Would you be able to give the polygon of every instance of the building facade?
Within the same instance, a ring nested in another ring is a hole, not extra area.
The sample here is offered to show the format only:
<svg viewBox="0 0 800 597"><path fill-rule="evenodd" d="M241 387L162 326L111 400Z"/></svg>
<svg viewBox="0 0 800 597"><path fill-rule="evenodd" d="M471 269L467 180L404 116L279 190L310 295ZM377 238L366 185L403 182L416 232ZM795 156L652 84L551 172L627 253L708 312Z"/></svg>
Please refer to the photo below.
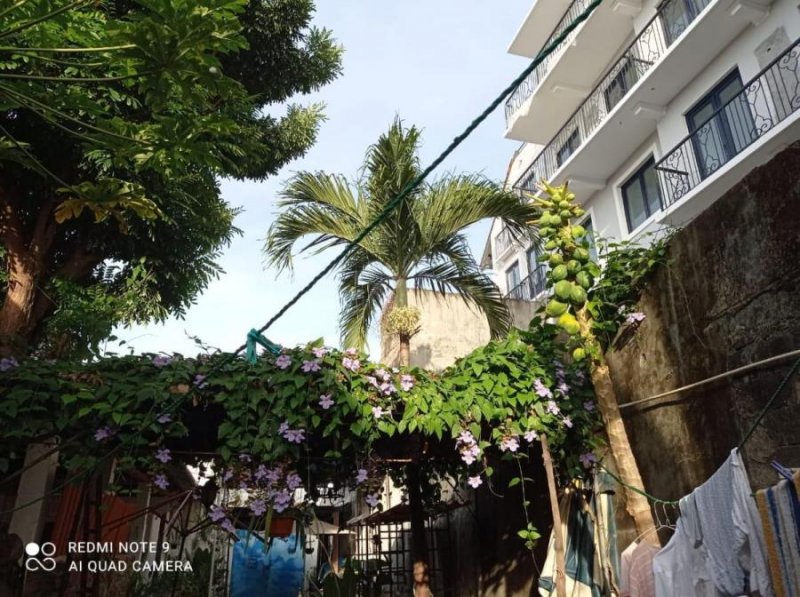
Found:
<svg viewBox="0 0 800 597"><path fill-rule="evenodd" d="M757 166L765 163L800 136L800 7L786 0L605 0L547 56L506 101L506 137L523 142L511 160L507 185L517 191L535 194L538 180L560 185L567 181L587 211L584 226L605 239L647 242L650 233L687 224ZM545 266L537 263L535 251L512 237L499 221L492 224L482 263L494 271L497 284L510 299L534 300L544 292ZM536 0L510 45L509 52L531 59L560 35L573 19L585 10L592 0Z"/></svg>

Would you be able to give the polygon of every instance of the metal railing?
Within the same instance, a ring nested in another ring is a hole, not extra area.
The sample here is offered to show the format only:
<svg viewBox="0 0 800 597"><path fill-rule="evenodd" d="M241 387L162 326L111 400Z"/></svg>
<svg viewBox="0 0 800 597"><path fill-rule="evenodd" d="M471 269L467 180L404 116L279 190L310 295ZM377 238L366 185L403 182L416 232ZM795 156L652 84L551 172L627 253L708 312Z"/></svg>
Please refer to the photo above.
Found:
<svg viewBox="0 0 800 597"><path fill-rule="evenodd" d="M561 49L574 40L577 30L573 30L571 34L566 37L519 85L506 102L505 107L505 115L507 127L511 117L532 94L546 75L553 60L557 56ZM588 7L590 0L573 0L570 6L557 24L545 43L542 47L546 48Z"/></svg>
<svg viewBox="0 0 800 597"><path fill-rule="evenodd" d="M515 239L514 235L508 227L504 226L500 232L495 238L494 243L495 257L498 257L506 251L510 247L511 247Z"/></svg>
<svg viewBox="0 0 800 597"><path fill-rule="evenodd" d="M655 165L661 188L662 210L670 206L793 113L800 107L800 40L797 40L742 88L740 92L717 110L669 152Z"/></svg>
<svg viewBox="0 0 800 597"><path fill-rule="evenodd" d="M558 169L607 118L610 112L627 96L630 91L653 67L669 48L712 0L668 0L658 11L605 74L583 102L515 183L514 188L534 192L540 179L549 180ZM566 151L568 142L577 131L578 144Z"/></svg>
<svg viewBox="0 0 800 597"><path fill-rule="evenodd" d="M547 272L547 265L541 262L529 275L507 293L505 298L520 300L530 301L536 298L546 290Z"/></svg>

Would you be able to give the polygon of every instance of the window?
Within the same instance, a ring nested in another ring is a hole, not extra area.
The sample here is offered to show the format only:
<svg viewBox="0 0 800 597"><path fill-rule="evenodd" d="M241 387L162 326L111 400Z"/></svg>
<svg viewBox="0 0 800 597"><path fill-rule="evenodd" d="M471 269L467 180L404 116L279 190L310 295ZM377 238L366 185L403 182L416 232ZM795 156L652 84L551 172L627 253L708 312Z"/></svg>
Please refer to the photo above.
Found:
<svg viewBox="0 0 800 597"><path fill-rule="evenodd" d="M660 15L667 40L667 45L671 45L689 26L703 7L696 4L706 4L701 0L699 3L694 0L666 0L659 8Z"/></svg>
<svg viewBox="0 0 800 597"><path fill-rule="evenodd" d="M528 277L531 298L533 298L545 290L547 267L547 263L538 261L538 257L541 255L541 251L534 247L527 251L527 260L529 276Z"/></svg>
<svg viewBox="0 0 800 597"><path fill-rule="evenodd" d="M558 151L556 155L557 166L560 167L577 149L580 143L579 133L576 128L570 135L567 140Z"/></svg>
<svg viewBox="0 0 800 597"><path fill-rule="evenodd" d="M652 155L643 166L630 178L623 184L621 188L628 229L630 233L661 208L661 191L657 175L654 168L654 160Z"/></svg>
<svg viewBox="0 0 800 597"><path fill-rule="evenodd" d="M687 124L692 136L692 142L701 178L705 178L718 169L755 139L756 134L753 120L748 103L742 92L743 87L739 73L735 70L703 97L686 115Z"/></svg>
<svg viewBox="0 0 800 597"><path fill-rule="evenodd" d="M505 274L506 278L506 283L507 291L510 292L514 290L518 286L521 281L520 268L519 261L516 261L512 266L507 269Z"/></svg>

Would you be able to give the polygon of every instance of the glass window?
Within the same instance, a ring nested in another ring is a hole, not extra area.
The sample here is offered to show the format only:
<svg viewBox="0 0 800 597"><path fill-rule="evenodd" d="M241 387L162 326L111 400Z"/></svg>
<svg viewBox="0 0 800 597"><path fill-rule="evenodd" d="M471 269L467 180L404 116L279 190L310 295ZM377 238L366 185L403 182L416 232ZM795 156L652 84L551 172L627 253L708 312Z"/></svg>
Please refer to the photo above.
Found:
<svg viewBox="0 0 800 597"><path fill-rule="evenodd" d="M516 261L513 265L506 270L506 282L507 292L511 292L515 288L521 283L520 266L519 261Z"/></svg>
<svg viewBox="0 0 800 597"><path fill-rule="evenodd" d="M661 192L657 174L654 168L655 160L651 157L634 175L623 184L621 188L627 223L629 232L634 230L653 214L661 208Z"/></svg>
<svg viewBox="0 0 800 597"><path fill-rule="evenodd" d="M557 164L559 168L572 154L573 154L580 144L579 133L576 128L570 135L567 140L558 151L556 155Z"/></svg>
<svg viewBox="0 0 800 597"><path fill-rule="evenodd" d="M606 108L609 113L637 81L637 74L631 61L626 59L622 62L618 72L611 80L604 91L604 96L606 104Z"/></svg>
<svg viewBox="0 0 800 597"><path fill-rule="evenodd" d="M587 235L587 239L589 242L589 250L592 260L596 262L598 257L597 252L596 243L594 235L594 231L593 224L591 216L588 216L581 224L586 231Z"/></svg>

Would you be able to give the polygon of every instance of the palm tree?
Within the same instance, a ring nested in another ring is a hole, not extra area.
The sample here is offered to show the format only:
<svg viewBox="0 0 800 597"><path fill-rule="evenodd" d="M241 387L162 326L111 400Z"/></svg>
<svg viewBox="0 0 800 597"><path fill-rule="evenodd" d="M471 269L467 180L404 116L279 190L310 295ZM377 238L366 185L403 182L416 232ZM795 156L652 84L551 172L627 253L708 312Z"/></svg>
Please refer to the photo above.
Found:
<svg viewBox="0 0 800 597"><path fill-rule="evenodd" d="M342 307L340 322L343 345L361 348L365 345L369 328L378 313L391 301L393 309L408 307L408 286L432 290L437 293L453 292L485 314L493 337L502 336L511 326L511 316L496 285L480 269L469 249L463 231L470 225L487 218L500 218L514 235L529 235L529 222L538 216L531 204L514 194L501 190L493 183L477 175L448 175L436 181L420 185L374 230L355 247L342 262L338 275ZM304 236L315 237L299 250L317 252L352 241L420 172L419 158L420 132L415 126L405 128L397 118L387 132L368 148L359 178L353 184L341 176L320 172L300 172L289 181L282 192L279 207L283 210L270 228L266 242L267 261L281 270L291 267L295 243ZM400 330L400 364L408 364L411 329Z"/></svg>
<svg viewBox="0 0 800 597"><path fill-rule="evenodd" d="M454 292L486 315L492 336L501 336L511 327L511 316L497 287L480 269L469 250L463 229L485 218L500 218L517 237L530 233L528 223L538 217L536 209L517 195L506 192L482 177L474 175L449 176L420 185L344 258L338 273L342 310L339 322L344 346L363 348L371 322L381 310L391 304L390 316L408 309L408 289L410 284L439 293ZM305 236L315 237L299 250L317 252L353 241L420 172L419 157L420 131L414 127L405 128L397 118L387 132L368 148L359 178L352 184L341 176L318 172L299 172L284 187L279 205L283 209L269 230L265 247L269 264L282 269L291 267L295 242ZM411 540L415 595L426 597L430 594L427 575L428 563L419 464L413 461L405 469L411 509ZM410 339L417 327L413 317L397 330L400 342L399 364L409 365Z"/></svg>

